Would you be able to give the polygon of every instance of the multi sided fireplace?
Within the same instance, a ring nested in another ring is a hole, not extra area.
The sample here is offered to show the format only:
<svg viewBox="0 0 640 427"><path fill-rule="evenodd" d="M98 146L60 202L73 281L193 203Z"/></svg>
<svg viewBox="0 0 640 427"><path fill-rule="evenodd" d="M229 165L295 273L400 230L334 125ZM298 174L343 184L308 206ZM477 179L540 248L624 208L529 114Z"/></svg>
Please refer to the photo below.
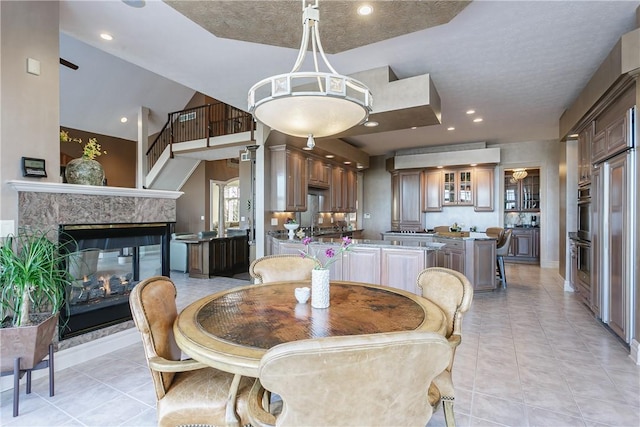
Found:
<svg viewBox="0 0 640 427"><path fill-rule="evenodd" d="M67 290L66 297L66 308L62 311L59 336L62 340L132 319L129 304L129 293L140 280L157 275L169 276L169 242L173 223L138 223L136 224L90 224L60 225L59 240L68 248L67 269L74 280Z"/></svg>

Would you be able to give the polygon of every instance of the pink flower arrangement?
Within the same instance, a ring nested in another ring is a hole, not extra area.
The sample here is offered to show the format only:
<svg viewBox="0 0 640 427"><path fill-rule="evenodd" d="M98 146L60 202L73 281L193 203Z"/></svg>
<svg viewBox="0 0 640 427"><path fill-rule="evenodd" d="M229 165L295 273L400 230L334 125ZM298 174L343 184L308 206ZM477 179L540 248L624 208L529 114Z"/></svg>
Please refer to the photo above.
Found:
<svg viewBox="0 0 640 427"><path fill-rule="evenodd" d="M338 259L338 255L351 249L352 239L349 237L343 237L341 245L337 250L332 247L327 248L324 252L321 252L326 261L324 264L317 255L311 254L310 251L309 245L312 241L312 237L306 237L301 241L305 246L305 250L300 250L301 256L304 258L312 259L316 263L314 269L326 269Z"/></svg>

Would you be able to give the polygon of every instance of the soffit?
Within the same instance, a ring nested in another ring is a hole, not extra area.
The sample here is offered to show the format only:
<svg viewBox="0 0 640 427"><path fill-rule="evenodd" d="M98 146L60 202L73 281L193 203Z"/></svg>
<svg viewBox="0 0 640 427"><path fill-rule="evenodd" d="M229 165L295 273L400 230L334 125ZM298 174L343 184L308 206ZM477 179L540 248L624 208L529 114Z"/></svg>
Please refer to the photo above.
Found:
<svg viewBox="0 0 640 427"><path fill-rule="evenodd" d="M319 1L321 42L326 53L334 54L444 24L450 21L472 2L470 1L391 1L375 2L373 14L365 17L357 15L356 8L359 2L347 1ZM302 4L301 0L263 1L222 1L218 0L196 1L164 0L167 4L217 37L290 48L299 49L302 35Z"/></svg>

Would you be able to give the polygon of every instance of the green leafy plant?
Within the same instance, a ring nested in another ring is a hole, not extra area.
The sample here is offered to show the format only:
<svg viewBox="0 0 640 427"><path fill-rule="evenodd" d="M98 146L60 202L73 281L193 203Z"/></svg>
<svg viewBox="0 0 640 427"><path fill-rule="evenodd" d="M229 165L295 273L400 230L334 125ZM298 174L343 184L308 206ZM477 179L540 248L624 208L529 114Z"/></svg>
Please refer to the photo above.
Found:
<svg viewBox="0 0 640 427"><path fill-rule="evenodd" d="M88 142L83 146L83 152L82 159L94 160L98 156L103 154L107 154L107 150L102 150L101 145L97 142L97 138L89 138ZM68 132L64 130L60 130L60 142L72 142L81 144L83 143L82 139L69 136Z"/></svg>
<svg viewBox="0 0 640 427"><path fill-rule="evenodd" d="M63 307L67 285L71 283L73 279L65 267L65 260L66 248L58 242L57 237L53 231L48 232L26 228L20 228L16 234L7 236L0 246L0 288L1 292L0 313L0 319L3 325L16 327L29 324L31 316L38 313L56 313Z"/></svg>

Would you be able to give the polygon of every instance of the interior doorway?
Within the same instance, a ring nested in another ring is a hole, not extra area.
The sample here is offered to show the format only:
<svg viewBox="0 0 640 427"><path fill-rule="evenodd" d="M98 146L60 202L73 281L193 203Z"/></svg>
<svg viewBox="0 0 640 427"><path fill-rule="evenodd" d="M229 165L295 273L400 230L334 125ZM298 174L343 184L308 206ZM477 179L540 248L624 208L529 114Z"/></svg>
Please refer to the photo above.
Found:
<svg viewBox="0 0 640 427"><path fill-rule="evenodd" d="M234 178L225 182L210 180L210 198L211 202L210 209L210 230L217 231L219 236L225 235L229 228L238 228L240 215L240 187L238 178Z"/></svg>

